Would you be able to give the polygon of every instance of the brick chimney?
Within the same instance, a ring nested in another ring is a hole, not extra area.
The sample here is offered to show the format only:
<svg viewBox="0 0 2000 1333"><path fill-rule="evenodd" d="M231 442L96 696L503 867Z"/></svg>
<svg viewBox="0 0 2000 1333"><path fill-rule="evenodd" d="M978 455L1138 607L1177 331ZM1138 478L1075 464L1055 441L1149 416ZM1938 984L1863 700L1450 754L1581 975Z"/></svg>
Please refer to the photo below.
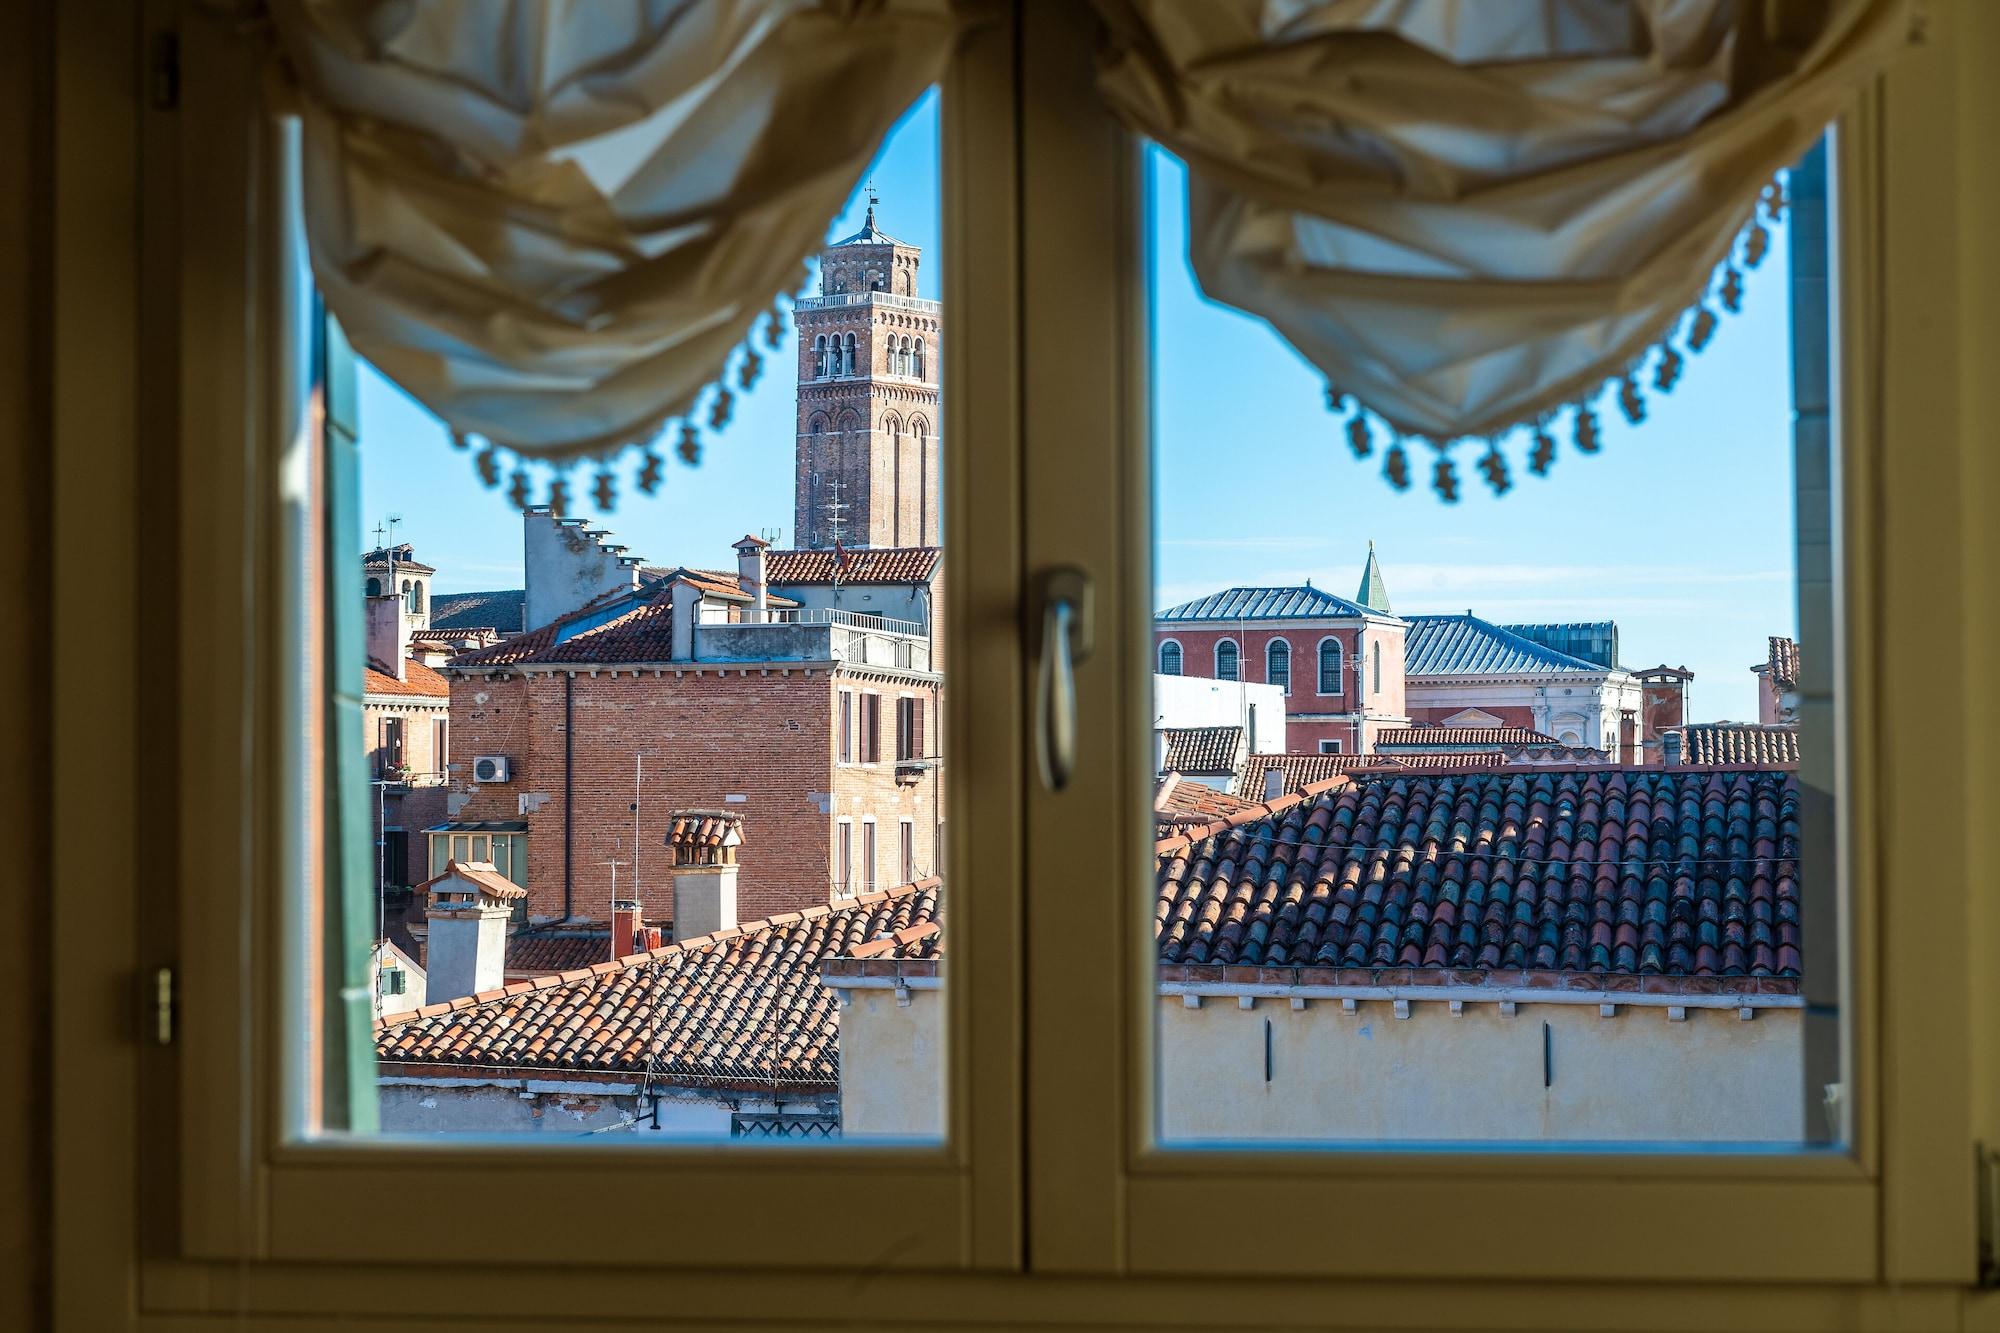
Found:
<svg viewBox="0 0 2000 1333"><path fill-rule="evenodd" d="M408 627L402 597L393 594L367 598L365 632L366 652L368 657L399 680L406 679L406 662L409 655Z"/></svg>
<svg viewBox="0 0 2000 1333"><path fill-rule="evenodd" d="M426 1003L439 1003L503 986L508 922L514 902L526 897L526 890L506 878L490 863L451 861L442 874L418 887L429 892L426 956Z"/></svg>
<svg viewBox="0 0 2000 1333"><path fill-rule="evenodd" d="M638 940L641 924L641 904L635 900L619 900L613 903L610 958L615 960L641 950Z"/></svg>
<svg viewBox="0 0 2000 1333"><path fill-rule="evenodd" d="M769 544L755 537L747 535L733 546L738 558L739 580L745 592L751 595L755 621L764 622L768 604L765 551Z"/></svg>
<svg viewBox="0 0 2000 1333"><path fill-rule="evenodd" d="M741 819L730 813L708 810L687 810L672 815L665 841L670 851L674 896L673 935L679 941L734 927L737 923L737 850L742 842Z"/></svg>

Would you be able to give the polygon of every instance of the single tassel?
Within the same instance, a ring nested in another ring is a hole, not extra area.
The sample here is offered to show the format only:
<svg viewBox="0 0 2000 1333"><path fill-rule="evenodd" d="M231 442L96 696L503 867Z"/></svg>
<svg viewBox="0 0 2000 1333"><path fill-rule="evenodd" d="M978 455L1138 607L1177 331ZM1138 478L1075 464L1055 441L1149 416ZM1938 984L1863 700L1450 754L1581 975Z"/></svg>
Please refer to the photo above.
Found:
<svg viewBox="0 0 2000 1333"><path fill-rule="evenodd" d="M1488 483L1496 495L1504 495L1511 486L1505 459L1495 444L1489 444L1489 449L1482 459L1480 465Z"/></svg>
<svg viewBox="0 0 2000 1333"><path fill-rule="evenodd" d="M775 349L782 345L784 339L785 327L781 309L775 305L766 317L765 336L767 347Z"/></svg>
<svg viewBox="0 0 2000 1333"><path fill-rule="evenodd" d="M1448 458L1440 458L1435 466L1433 482L1434 488L1442 499L1449 503L1456 503L1458 499L1458 481L1454 466Z"/></svg>
<svg viewBox="0 0 2000 1333"><path fill-rule="evenodd" d="M1789 203L1785 181L1775 178L1766 186L1762 196L1762 200L1766 216L1774 222L1782 217Z"/></svg>
<svg viewBox="0 0 2000 1333"><path fill-rule="evenodd" d="M1628 373L1620 381L1617 393L1617 399L1622 413L1630 423L1636 425L1642 423L1646 416L1646 407L1642 392L1632 375Z"/></svg>
<svg viewBox="0 0 2000 1333"><path fill-rule="evenodd" d="M1684 367L1684 361L1671 345L1662 345L1662 354L1655 371L1655 387L1662 392L1670 392L1678 381Z"/></svg>
<svg viewBox="0 0 2000 1333"><path fill-rule="evenodd" d="M1329 384L1326 389L1326 402L1329 410L1335 412L1342 412L1346 410L1349 402L1349 394Z"/></svg>
<svg viewBox="0 0 2000 1333"><path fill-rule="evenodd" d="M1688 336L1688 345L1693 352L1702 352L1713 337L1717 327L1717 316L1704 305L1697 309Z"/></svg>
<svg viewBox="0 0 2000 1333"><path fill-rule="evenodd" d="M1365 417L1358 413L1347 424L1346 432L1351 449L1357 458L1367 458L1372 451L1372 436Z"/></svg>
<svg viewBox="0 0 2000 1333"><path fill-rule="evenodd" d="M615 509L616 495L616 487L613 475L608 467L603 467L596 475L593 490L593 498L599 513L610 513Z"/></svg>
<svg viewBox="0 0 2000 1333"><path fill-rule="evenodd" d="M472 443L472 438L469 433L454 429L448 432L450 443L454 449L462 451L469 449Z"/></svg>
<svg viewBox="0 0 2000 1333"><path fill-rule="evenodd" d="M711 406L709 425L712 430L720 431L728 425L731 418L733 398L728 388L718 388L716 396Z"/></svg>
<svg viewBox="0 0 2000 1333"><path fill-rule="evenodd" d="M475 458L475 468L484 485L490 489L499 485L500 467L499 455L496 448L489 444L487 448L481 451Z"/></svg>
<svg viewBox="0 0 2000 1333"><path fill-rule="evenodd" d="M1731 266L1726 268L1719 292L1721 302L1726 310L1733 314L1741 311L1743 297L1743 280L1739 271Z"/></svg>
<svg viewBox="0 0 2000 1333"><path fill-rule="evenodd" d="M1396 490L1407 490L1410 484L1409 464L1406 449L1399 440L1392 444L1385 457L1384 476Z"/></svg>
<svg viewBox="0 0 2000 1333"><path fill-rule="evenodd" d="M642 455L642 466L637 476L636 483L641 492L649 496L656 493L663 480L663 460L649 446Z"/></svg>
<svg viewBox="0 0 2000 1333"><path fill-rule="evenodd" d="M739 385L742 390L747 391L751 390L760 376L762 367L762 359L757 353L746 346L744 357L739 370Z"/></svg>
<svg viewBox="0 0 2000 1333"><path fill-rule="evenodd" d="M1745 239L1744 260L1748 267L1754 268L1760 265L1768 250L1769 242L1769 233L1762 224L1753 222Z"/></svg>
<svg viewBox="0 0 2000 1333"><path fill-rule="evenodd" d="M508 492L509 498L517 510L525 510L531 499L531 478L525 467L514 470Z"/></svg>
<svg viewBox="0 0 2000 1333"><path fill-rule="evenodd" d="M552 480L549 493L549 506L553 516L560 518L566 516L568 500L568 488L564 478L557 476Z"/></svg>
<svg viewBox="0 0 2000 1333"><path fill-rule="evenodd" d="M1594 454L1600 447L1600 425L1595 411L1587 405L1579 404L1576 410L1575 431L1574 442L1580 451L1587 454Z"/></svg>
<svg viewBox="0 0 2000 1333"><path fill-rule="evenodd" d="M1537 476L1546 476L1555 458L1556 441L1544 424L1538 424L1534 430L1532 446L1529 457L1530 470Z"/></svg>
<svg viewBox="0 0 2000 1333"><path fill-rule="evenodd" d="M701 447L696 428L690 423L683 423L681 434L677 447L677 452L682 461L689 466L698 466L701 458Z"/></svg>

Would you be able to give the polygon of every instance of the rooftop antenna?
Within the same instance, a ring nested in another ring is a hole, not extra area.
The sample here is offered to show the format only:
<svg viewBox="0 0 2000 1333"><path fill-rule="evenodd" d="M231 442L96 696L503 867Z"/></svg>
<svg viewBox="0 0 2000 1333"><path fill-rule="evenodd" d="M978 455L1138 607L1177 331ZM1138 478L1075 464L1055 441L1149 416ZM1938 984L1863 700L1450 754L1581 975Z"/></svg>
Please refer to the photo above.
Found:
<svg viewBox="0 0 2000 1333"><path fill-rule="evenodd" d="M870 180L866 186L866 194L868 203L866 225L872 227L874 223L874 210L880 198L877 191Z"/></svg>
<svg viewBox="0 0 2000 1333"><path fill-rule="evenodd" d="M841 500L842 488L842 479L836 474L827 481L828 495L822 507L827 533L833 545L839 546L843 535L844 515L847 505Z"/></svg>
<svg viewBox="0 0 2000 1333"><path fill-rule="evenodd" d="M759 530L760 539L773 546L779 545L782 539L784 531L783 527L764 527Z"/></svg>

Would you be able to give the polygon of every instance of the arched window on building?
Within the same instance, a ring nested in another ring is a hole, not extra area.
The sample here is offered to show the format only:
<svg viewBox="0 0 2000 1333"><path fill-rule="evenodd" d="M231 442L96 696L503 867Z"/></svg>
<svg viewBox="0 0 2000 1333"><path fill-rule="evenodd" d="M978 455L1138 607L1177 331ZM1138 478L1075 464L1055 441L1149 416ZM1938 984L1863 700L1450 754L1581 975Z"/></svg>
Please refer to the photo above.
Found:
<svg viewBox="0 0 2000 1333"><path fill-rule="evenodd" d="M1234 681L1239 679L1239 646L1232 640L1225 639L1218 642L1215 649L1215 675L1217 679Z"/></svg>
<svg viewBox="0 0 2000 1333"><path fill-rule="evenodd" d="M814 374L816 378L825 378L828 372L827 361L827 341L824 335L815 337L814 348L814 361L815 369Z"/></svg>
<svg viewBox="0 0 2000 1333"><path fill-rule="evenodd" d="M915 338L913 360L913 375L920 380L925 377L925 370L924 363L925 351L924 340L920 337Z"/></svg>
<svg viewBox="0 0 2000 1333"><path fill-rule="evenodd" d="M424 609L424 591L421 581L415 581L410 586L407 604L408 611L413 614L421 614Z"/></svg>
<svg viewBox="0 0 2000 1333"><path fill-rule="evenodd" d="M1281 637L1270 641L1267 647L1267 683L1278 686L1285 694L1290 694L1290 643Z"/></svg>
<svg viewBox="0 0 2000 1333"><path fill-rule="evenodd" d="M1341 642L1335 638L1325 638L1318 645L1318 680L1317 693L1324 695L1337 695L1343 693L1343 652Z"/></svg>
<svg viewBox="0 0 2000 1333"><path fill-rule="evenodd" d="M901 373L907 377L914 374L914 359L911 339L905 335L901 342L900 354L901 358Z"/></svg>
<svg viewBox="0 0 2000 1333"><path fill-rule="evenodd" d="M841 362L840 373L844 375L852 375L855 371L855 362L856 344L854 334L850 333L845 335L841 350Z"/></svg>
<svg viewBox="0 0 2000 1333"><path fill-rule="evenodd" d="M1381 664L1380 643L1371 644L1370 654L1371 676L1371 692L1379 693L1382 687L1381 680Z"/></svg>
<svg viewBox="0 0 2000 1333"><path fill-rule="evenodd" d="M373 598L382 596L382 586L379 578L371 577L366 581L366 596Z"/></svg>
<svg viewBox="0 0 2000 1333"><path fill-rule="evenodd" d="M1160 674L1178 676L1183 674L1183 651L1181 645L1174 641L1169 640L1162 643L1159 649L1158 669Z"/></svg>

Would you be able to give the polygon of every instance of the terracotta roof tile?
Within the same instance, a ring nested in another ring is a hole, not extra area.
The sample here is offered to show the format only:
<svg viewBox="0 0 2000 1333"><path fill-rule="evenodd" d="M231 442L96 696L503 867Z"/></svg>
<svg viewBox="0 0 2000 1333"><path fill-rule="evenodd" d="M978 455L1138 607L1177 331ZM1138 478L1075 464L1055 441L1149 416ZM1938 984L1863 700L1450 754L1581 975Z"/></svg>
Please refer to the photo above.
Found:
<svg viewBox="0 0 2000 1333"><path fill-rule="evenodd" d="M1798 642L1788 637L1770 636L1768 640L1768 651L1766 668L1775 686L1782 691L1796 690L1800 672L1800 655Z"/></svg>
<svg viewBox="0 0 2000 1333"><path fill-rule="evenodd" d="M1394 771L1351 775L1158 844L1155 935L1162 964L1447 968L1516 968L1598 974L1791 977L1799 973L1799 789L1795 773L1741 769L1524 769L1496 773L1426 774Z"/></svg>
<svg viewBox="0 0 2000 1333"><path fill-rule="evenodd" d="M1375 746L1379 750L1407 747L1461 747L1491 745L1556 745L1556 738L1522 727L1457 727L1414 725L1406 727L1385 729L1375 735Z"/></svg>
<svg viewBox="0 0 2000 1333"><path fill-rule="evenodd" d="M834 582L838 559L840 582L854 584L914 584L927 582L935 576L942 556L940 547L909 547L905 548L865 548L844 550L837 556L833 550L769 550L765 556L766 580L773 586L827 584Z"/></svg>
<svg viewBox="0 0 2000 1333"><path fill-rule="evenodd" d="M450 860L442 873L414 886L413 892L422 892L448 879L460 878L478 885L486 892L496 898L509 901L526 897L528 891L497 871L491 862L460 862Z"/></svg>
<svg viewBox="0 0 2000 1333"><path fill-rule="evenodd" d="M465 998L385 1018L375 1028L378 1055L383 1062L643 1076L650 1067L657 1077L674 1082L755 1087L830 1088L838 1081L838 1020L833 994L819 979L819 963L938 919L939 882L932 878L891 891L865 894L835 907L818 907L570 972L551 982L547 978L513 983L487 996Z"/></svg>
<svg viewBox="0 0 2000 1333"><path fill-rule="evenodd" d="M446 664L452 667L482 667L548 663L602 664L668 661L672 658L672 603L664 586L659 594L600 624L576 631L575 626L605 612L606 602L615 607L617 597L631 595L623 592L601 600L550 624L505 640L491 647L459 655Z"/></svg>
<svg viewBox="0 0 2000 1333"><path fill-rule="evenodd" d="M1727 764L1797 765L1799 761L1798 729L1796 724L1725 723L1693 725L1678 729L1682 739L1682 763L1694 765Z"/></svg>
<svg viewBox="0 0 2000 1333"><path fill-rule="evenodd" d="M449 681L434 669L412 658L405 662L405 678L400 680L371 663L364 669L364 695L376 695L435 698L449 698Z"/></svg>
<svg viewBox="0 0 2000 1333"><path fill-rule="evenodd" d="M1165 728L1166 750L1162 771L1186 773L1235 773L1244 740L1241 726L1215 726L1211 727Z"/></svg>

